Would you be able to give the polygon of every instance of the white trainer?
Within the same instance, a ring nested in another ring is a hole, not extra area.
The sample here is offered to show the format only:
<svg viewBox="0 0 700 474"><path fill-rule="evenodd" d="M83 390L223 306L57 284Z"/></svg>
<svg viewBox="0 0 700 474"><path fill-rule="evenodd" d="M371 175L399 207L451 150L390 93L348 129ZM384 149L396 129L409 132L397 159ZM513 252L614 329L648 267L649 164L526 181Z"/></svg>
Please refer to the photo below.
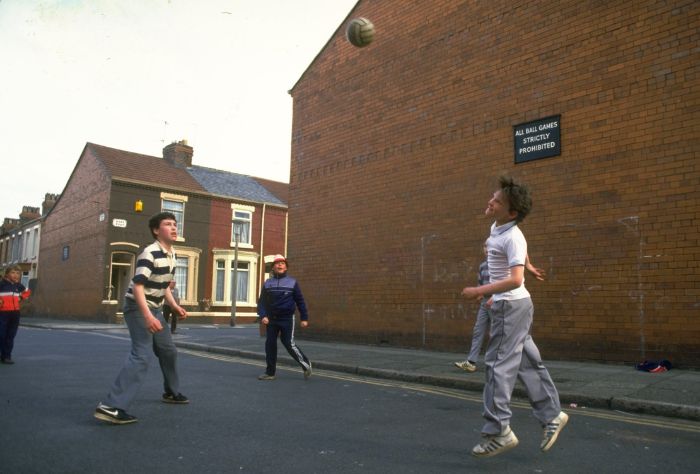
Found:
<svg viewBox="0 0 700 474"><path fill-rule="evenodd" d="M543 439L541 445L541 450L544 452L548 451L554 444L557 440L559 434L567 423L569 418L567 414L563 412L560 412L555 419L545 425L543 431Z"/></svg>
<svg viewBox="0 0 700 474"><path fill-rule="evenodd" d="M475 446L472 450L472 456L483 458L494 456L505 452L517 446L519 442L512 429L508 427L499 435L486 435L485 440Z"/></svg>

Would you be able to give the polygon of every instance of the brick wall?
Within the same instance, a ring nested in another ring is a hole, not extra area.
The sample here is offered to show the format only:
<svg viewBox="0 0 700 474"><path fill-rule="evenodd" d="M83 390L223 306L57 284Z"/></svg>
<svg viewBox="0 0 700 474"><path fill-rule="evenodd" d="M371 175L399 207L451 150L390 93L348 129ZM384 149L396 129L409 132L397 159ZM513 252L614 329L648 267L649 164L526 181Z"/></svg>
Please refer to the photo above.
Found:
<svg viewBox="0 0 700 474"><path fill-rule="evenodd" d="M39 257L39 276L34 297L34 307L37 314L68 318L81 317L96 318L104 312L101 302L105 296L104 282L105 266L110 264L105 259L106 230L108 219L99 221L99 213L108 211L110 183L99 163L88 153L83 153L58 202L42 224L41 235L41 251ZM63 250L66 245L69 249L68 259L62 260Z"/></svg>
<svg viewBox="0 0 700 474"><path fill-rule="evenodd" d="M351 16L367 16L377 27L375 43L363 49L353 48L344 38L343 24L292 90L294 105L289 220L289 252L314 318L311 337L463 351L469 344L476 308L459 297L460 288L474 283L489 225L482 213L501 173L509 173L531 185L535 209L522 225L533 262L549 271L546 283L526 280L535 305L534 335L546 358L636 362L644 358L669 358L681 365L700 366L700 253L697 236L700 225L698 146L700 127L698 72L700 4L691 0L663 2L437 1L431 2L361 1ZM561 113L562 154L556 157L514 165L513 125Z"/></svg>

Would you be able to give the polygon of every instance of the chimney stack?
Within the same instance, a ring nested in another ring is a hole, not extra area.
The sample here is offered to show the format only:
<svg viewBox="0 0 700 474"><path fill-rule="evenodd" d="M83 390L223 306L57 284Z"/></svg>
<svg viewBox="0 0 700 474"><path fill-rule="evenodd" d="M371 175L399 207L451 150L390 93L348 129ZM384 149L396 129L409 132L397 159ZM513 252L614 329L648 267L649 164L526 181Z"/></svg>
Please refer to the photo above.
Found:
<svg viewBox="0 0 700 474"><path fill-rule="evenodd" d="M9 218L5 217L3 223L1 227L2 231L1 233L5 233L19 226L20 225L20 221L19 219Z"/></svg>
<svg viewBox="0 0 700 474"><path fill-rule="evenodd" d="M41 217L38 207L23 206L22 210L19 216L20 222L24 223Z"/></svg>
<svg viewBox="0 0 700 474"><path fill-rule="evenodd" d="M192 166L193 148L188 145L187 140L180 140L180 141L172 143L163 148L163 159L170 164L179 168L186 168Z"/></svg>
<svg viewBox="0 0 700 474"><path fill-rule="evenodd" d="M46 193L44 200L42 204L42 216L47 215L52 209L56 203L61 194L56 194Z"/></svg>

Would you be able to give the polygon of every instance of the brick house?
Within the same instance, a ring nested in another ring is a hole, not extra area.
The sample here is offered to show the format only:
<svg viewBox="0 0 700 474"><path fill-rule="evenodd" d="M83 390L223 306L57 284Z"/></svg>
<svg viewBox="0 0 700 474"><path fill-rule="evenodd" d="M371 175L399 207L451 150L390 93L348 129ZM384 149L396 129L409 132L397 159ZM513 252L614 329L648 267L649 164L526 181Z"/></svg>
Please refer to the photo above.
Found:
<svg viewBox="0 0 700 474"><path fill-rule="evenodd" d="M310 337L448 350L465 350L469 343L476 307L461 300L460 289L474 283L489 225L482 213L503 172L527 182L534 195L534 210L522 225L533 262L549 271L546 283L526 279L535 305L534 334L545 357L624 362L668 358L680 365L700 367L700 196L697 191L700 181L700 103L699 58L700 2L689 0L624 2L474 1L405 2L397 0L360 0L290 91L294 104L289 205L289 253L316 321L307 333ZM532 146L516 146L517 132L542 125L541 119L559 124L558 154L540 159L518 160L519 152L549 146L532 134ZM361 16L369 18L376 27L375 42L364 48L353 48L343 36L349 19Z"/></svg>
<svg viewBox="0 0 700 474"><path fill-rule="evenodd" d="M22 271L21 282L25 287L29 287L29 282L37 278L38 270L38 260L40 237L41 218L42 214L38 207L24 206L18 218L4 218L3 223L0 227L0 275L4 274L4 270L9 266L16 265L20 267ZM47 201L54 195L46 194Z"/></svg>
<svg viewBox="0 0 700 474"><path fill-rule="evenodd" d="M238 292L236 314L246 320L253 320L259 283L264 277L266 252L271 255L284 250L286 235L286 203L264 185L265 181L233 173L192 165L193 150L184 140L164 147L162 158L87 143L55 207L43 220L40 264L42 268L35 297L36 312L47 316L111 321L119 319L125 291L132 276L136 259L142 247L152 241L147 222L150 216L162 210L173 212L178 219L178 241L175 247L178 260L176 279L182 305L191 313L191 321L222 322L231 319L231 265L229 257L235 253L232 231L234 223L244 231L245 240L239 240ZM274 183L269 187L284 197L285 183ZM223 259L223 272L217 267Z"/></svg>

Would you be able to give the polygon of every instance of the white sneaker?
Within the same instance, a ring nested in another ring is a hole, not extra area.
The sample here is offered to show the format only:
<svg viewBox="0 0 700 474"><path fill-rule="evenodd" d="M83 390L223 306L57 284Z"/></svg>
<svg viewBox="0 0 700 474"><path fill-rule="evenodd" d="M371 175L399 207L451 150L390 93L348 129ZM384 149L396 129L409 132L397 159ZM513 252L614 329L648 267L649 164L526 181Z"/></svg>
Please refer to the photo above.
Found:
<svg viewBox="0 0 700 474"><path fill-rule="evenodd" d="M541 445L541 450L545 452L549 450L557 440L560 431L564 428L567 423L569 418L567 414L561 411L556 418L544 426L543 435L543 439Z"/></svg>
<svg viewBox="0 0 700 474"><path fill-rule="evenodd" d="M473 363L468 360L464 360L466 361L456 362L454 364L455 366L467 372L473 373L477 370L477 366Z"/></svg>
<svg viewBox="0 0 700 474"><path fill-rule="evenodd" d="M312 364L309 362L308 368L304 369L303 370L304 379L307 380L311 376L312 372Z"/></svg>
<svg viewBox="0 0 700 474"><path fill-rule="evenodd" d="M484 441L476 445L472 450L472 455L476 457L481 457L485 458L497 455L516 447L520 443L511 428L507 427L501 435L486 435Z"/></svg>

